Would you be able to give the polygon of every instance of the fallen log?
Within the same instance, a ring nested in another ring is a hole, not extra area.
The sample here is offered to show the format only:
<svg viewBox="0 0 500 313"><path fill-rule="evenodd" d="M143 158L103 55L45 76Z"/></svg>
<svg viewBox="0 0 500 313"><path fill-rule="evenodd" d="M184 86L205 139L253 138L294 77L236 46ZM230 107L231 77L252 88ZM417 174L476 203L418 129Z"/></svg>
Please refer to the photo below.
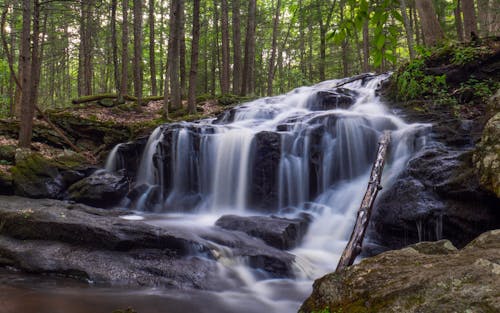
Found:
<svg viewBox="0 0 500 313"><path fill-rule="evenodd" d="M117 99L118 95L116 94L111 93L109 94L100 94L85 96L71 100L73 104L79 104L96 101L107 99ZM128 95L124 95L124 99L128 101L137 101L137 98L133 96Z"/></svg>
<svg viewBox="0 0 500 313"><path fill-rule="evenodd" d="M390 143L391 135L390 131L385 131L379 141L379 145L376 159L373 165L370 176L367 189L357 214L356 222L347 245L337 265L336 272L341 270L348 266L352 265L355 259L361 251L362 244L369 221L373 205L379 190L382 189L380 182L388 148Z"/></svg>

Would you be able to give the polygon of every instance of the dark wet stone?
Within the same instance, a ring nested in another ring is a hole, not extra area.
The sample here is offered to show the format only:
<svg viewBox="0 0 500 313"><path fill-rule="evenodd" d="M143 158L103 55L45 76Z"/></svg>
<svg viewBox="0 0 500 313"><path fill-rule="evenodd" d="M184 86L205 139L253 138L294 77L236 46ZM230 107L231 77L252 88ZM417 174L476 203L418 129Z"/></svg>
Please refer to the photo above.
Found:
<svg viewBox="0 0 500 313"><path fill-rule="evenodd" d="M256 216L244 217L233 215L226 215L217 220L216 225L224 229L243 232L251 236L261 239L269 245L279 249L291 249L299 245L306 233L312 218L308 214L304 214L299 217L291 219L272 216L271 217L263 216Z"/></svg>
<svg viewBox="0 0 500 313"><path fill-rule="evenodd" d="M68 198L71 200L90 205L103 208L111 207L117 204L124 198L128 191L129 187L129 183L126 177L117 173L112 173L105 170L99 170L93 174L79 181L71 186L68 190L69 194Z"/></svg>

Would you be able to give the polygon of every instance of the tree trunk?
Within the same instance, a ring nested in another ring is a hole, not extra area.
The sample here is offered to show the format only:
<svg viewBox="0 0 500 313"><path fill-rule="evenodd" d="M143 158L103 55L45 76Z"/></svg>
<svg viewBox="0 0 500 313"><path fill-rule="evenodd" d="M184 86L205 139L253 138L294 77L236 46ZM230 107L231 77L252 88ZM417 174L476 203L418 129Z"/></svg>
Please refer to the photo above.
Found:
<svg viewBox="0 0 500 313"><path fill-rule="evenodd" d="M122 61L121 82L118 97L118 102L124 102L124 97L128 92L128 65L129 61L128 52L128 44L129 40L128 35L128 0L122 0L122 17L123 21L122 26Z"/></svg>
<svg viewBox="0 0 500 313"><path fill-rule="evenodd" d="M480 35L481 37L485 37L489 36L490 25L491 23L490 16L491 18L490 10L493 8L490 8L490 0L477 0L478 15L480 30Z"/></svg>
<svg viewBox="0 0 500 313"><path fill-rule="evenodd" d="M473 0L462 0L463 23L464 28L465 38L466 41L470 41L472 38L474 33L477 37L478 33L476 18L475 9Z"/></svg>
<svg viewBox="0 0 500 313"><path fill-rule="evenodd" d="M229 25L228 4L227 0L221 0L221 21L222 43L222 61L221 84L221 94L228 94L230 90L230 58L229 35Z"/></svg>
<svg viewBox="0 0 500 313"><path fill-rule="evenodd" d="M444 38L444 34L436 16L432 0L416 0L416 6L419 14L424 36L424 42L426 46L433 46L437 44L441 40Z"/></svg>
<svg viewBox="0 0 500 313"><path fill-rule="evenodd" d="M377 157L373 165L367 189L364 196L360 207L357 214L357 219L348 243L337 265L336 272L340 271L346 267L352 265L357 255L361 252L362 244L369 221L373 205L379 190L382 189L380 182L386 158L388 147L390 143L391 135L389 131L386 131L381 137L377 154Z"/></svg>
<svg viewBox="0 0 500 313"><path fill-rule="evenodd" d="M199 48L200 26L200 0L194 0L193 5L193 26L192 33L191 56L191 66L189 80L188 105L189 114L196 114L196 87L197 83L198 61Z"/></svg>
<svg viewBox="0 0 500 313"><path fill-rule="evenodd" d="M241 84L241 50L240 13L240 0L233 0L232 5L232 19L233 49L233 94L240 94Z"/></svg>
<svg viewBox="0 0 500 313"><path fill-rule="evenodd" d="M171 1L170 18L170 26L169 49L168 55L170 56L167 61L168 63L168 79L170 87L170 94L169 103L171 108L176 109L181 108L181 95L179 75L180 55L180 15L181 1ZM165 111L167 110L167 106L165 104ZM165 98L167 98L167 93L165 93Z"/></svg>
<svg viewBox="0 0 500 313"><path fill-rule="evenodd" d="M281 8L281 0L277 0L276 8L273 26L272 40L271 53L269 60L269 64L267 82L267 95L270 96L273 94L273 85L275 70L274 66L277 47L277 39L279 28L279 20Z"/></svg>
<svg viewBox="0 0 500 313"><path fill-rule="evenodd" d="M149 0L149 33L150 31L149 38L149 56L151 84L151 89L152 95L157 95L158 91L157 90L156 67L155 60L155 18L154 14L155 4L154 6L155 0Z"/></svg>
<svg viewBox="0 0 500 313"><path fill-rule="evenodd" d="M461 12L461 0L457 0L456 5L456 7L454 9L455 25L457 34L457 37L458 41L463 42L464 40L464 35L462 19Z"/></svg>
<svg viewBox="0 0 500 313"><path fill-rule="evenodd" d="M363 24L363 72L366 72L365 73L370 71L370 66L369 59L370 53L369 46L370 48L369 35L368 19L366 19Z"/></svg>
<svg viewBox="0 0 500 313"><path fill-rule="evenodd" d="M178 23L179 31L178 38L179 36L179 63L181 94L181 101L179 104L181 108L182 105L182 98L185 98L186 94L187 78L186 80L187 75L186 64L186 52L185 29L185 6L184 1L180 1L179 4L180 5L179 10L179 19Z"/></svg>
<svg viewBox="0 0 500 313"><path fill-rule="evenodd" d="M411 61L415 58L414 44L413 37L413 29L408 17L407 13L406 0L400 0L400 5L401 13L403 18L406 34L408 48Z"/></svg>
<svg viewBox="0 0 500 313"><path fill-rule="evenodd" d="M254 70L255 58L255 39L256 17L256 0L249 0L248 14L246 35L245 42L245 54L244 61L242 82L241 95L246 95L249 93L253 93L253 89L255 76Z"/></svg>
<svg viewBox="0 0 500 313"><path fill-rule="evenodd" d="M81 56L80 60L81 64L80 69L81 73L80 74L80 96L88 95L92 94L92 78L93 74L92 53L92 24L93 26L92 18L93 0L82 0L81 5L80 35L81 37L80 48Z"/></svg>
<svg viewBox="0 0 500 313"><path fill-rule="evenodd" d="M110 23L111 33L112 55L113 59L113 64L114 86L117 91L120 89L120 76L119 72L118 53L118 47L116 29L116 18L117 4L117 0L111 0L111 19Z"/></svg>
<svg viewBox="0 0 500 313"><path fill-rule="evenodd" d="M134 75L134 94L137 99L137 103L141 105L142 99L142 83L143 79L142 62L142 18L142 0L134 0L134 56L133 61Z"/></svg>
<svg viewBox="0 0 500 313"><path fill-rule="evenodd" d="M24 148L29 148L31 143L33 120L33 105L30 101L30 94L32 82L32 76L27 74L31 72L31 63L30 46L31 40L30 36L32 12L31 0L22 0L22 25L20 45L20 66L22 77L20 77L21 83L21 109L20 122L19 143L19 147Z"/></svg>

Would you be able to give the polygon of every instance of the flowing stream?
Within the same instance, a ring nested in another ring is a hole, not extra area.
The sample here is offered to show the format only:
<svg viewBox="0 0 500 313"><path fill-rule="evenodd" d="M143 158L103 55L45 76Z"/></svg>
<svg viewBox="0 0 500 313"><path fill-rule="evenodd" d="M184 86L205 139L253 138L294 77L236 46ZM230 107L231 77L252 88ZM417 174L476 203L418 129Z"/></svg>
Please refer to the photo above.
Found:
<svg viewBox="0 0 500 313"><path fill-rule="evenodd" d="M139 313L156 312L295 312L311 291L313 280L333 270L347 242L368 181L369 172L377 150L378 139L384 130L392 130L392 141L382 183L386 189L404 167L411 155L426 143L425 130L427 125L406 123L387 109L377 95L377 90L387 75L374 75L351 81L347 79L326 81L314 86L297 88L285 95L259 99L233 108L220 117L191 123L185 122L160 126L150 136L143 150L134 184L137 196L124 199L123 205L133 212L125 218L138 219L162 227L182 226L194 231L211 228L216 220L224 214L251 215L276 215L292 217L305 212L314 218L300 246L288 251L295 256L295 279L276 279L257 273L246 265L244 260L232 259L228 251L219 251L223 256L219 259L221 280L237 281L238 285L231 283L217 292L195 291L190 292L155 289L130 290L72 287L64 293L60 287L54 288L46 298L73 297L80 306L89 308L96 303L98 307L104 308L133 306ZM112 171L119 170L125 163L120 152L121 145L112 150L105 167ZM21 288L12 282L7 288Z"/></svg>

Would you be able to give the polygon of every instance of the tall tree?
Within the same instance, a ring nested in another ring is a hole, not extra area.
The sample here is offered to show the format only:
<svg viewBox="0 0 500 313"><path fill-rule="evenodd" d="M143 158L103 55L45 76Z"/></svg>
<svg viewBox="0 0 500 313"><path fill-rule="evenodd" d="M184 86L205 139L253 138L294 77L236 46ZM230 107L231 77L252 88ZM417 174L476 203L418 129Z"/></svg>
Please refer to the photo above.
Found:
<svg viewBox="0 0 500 313"><path fill-rule="evenodd" d="M31 61L30 47L31 41L30 35L31 31L32 7L32 1L28 0L22 0L22 27L20 45L20 66L21 96L21 112L20 121L19 144L20 148L29 148L31 143L32 134L33 116L34 112L32 103L30 103L30 97L32 81L32 76L30 75Z"/></svg>
<svg viewBox="0 0 500 313"><path fill-rule="evenodd" d="M407 43L410 56L411 61L415 58L415 54L413 36L413 30L412 26L408 17L406 4L406 0L400 0L400 5L401 13L403 20L406 33Z"/></svg>
<svg viewBox="0 0 500 313"><path fill-rule="evenodd" d="M232 19L233 49L233 94L240 94L242 73L241 70L242 66L241 53L241 48L240 15L240 0L232 0Z"/></svg>
<svg viewBox="0 0 500 313"><path fill-rule="evenodd" d="M245 95L249 93L253 93L255 74L254 75L255 55L255 38L256 16L256 0L249 0L248 11L247 25L245 43L245 51L242 82L241 94Z"/></svg>
<svg viewBox="0 0 500 313"><path fill-rule="evenodd" d="M333 15L334 9L336 4L336 0L335 0L330 3L327 1L330 4L326 12L326 19L324 20L325 17L323 15L324 10L322 6L323 1L317 1L317 11L319 24L320 34L320 55L319 70L320 80L325 80L326 78L325 70L326 64L326 37ZM344 6L345 0L341 6L342 11ZM344 42L342 46L346 45Z"/></svg>
<svg viewBox="0 0 500 313"><path fill-rule="evenodd" d="M118 102L124 102L124 97L128 92L128 65L129 61L128 50L128 45L129 41L128 34L128 6L129 0L122 0L122 44L122 63L121 80L120 89L118 95Z"/></svg>
<svg viewBox="0 0 500 313"><path fill-rule="evenodd" d="M93 16L92 12L94 5L93 0L81 0L81 7L80 30L80 52L79 87L79 95L88 95L92 94L92 86L93 68L92 57L93 59L92 50L92 40Z"/></svg>
<svg viewBox="0 0 500 313"><path fill-rule="evenodd" d="M156 74L155 51L155 0L149 0L149 39L149 63L150 67L151 87L151 91L152 95L157 95L157 83Z"/></svg>
<svg viewBox="0 0 500 313"><path fill-rule="evenodd" d="M189 80L188 105L188 111L191 115L196 113L196 88L197 84L198 62L199 47L200 29L200 0L194 0L193 5L193 24L192 33L191 56L191 64Z"/></svg>
<svg viewBox="0 0 500 313"><path fill-rule="evenodd" d="M120 90L120 77L119 73L118 54L118 48L116 28L116 22L117 4L118 0L111 0L111 18L110 25L111 37L112 51L113 63L114 85L116 90Z"/></svg>
<svg viewBox="0 0 500 313"><path fill-rule="evenodd" d="M221 76L221 93L225 94L229 93L230 89L230 56L229 33L229 21L228 4L227 0L221 0L221 20L222 42L222 69Z"/></svg>
<svg viewBox="0 0 500 313"><path fill-rule="evenodd" d="M137 99L137 103L141 105L142 99L142 83L143 79L142 50L142 22L143 18L142 13L142 0L134 0L134 56L133 60L134 84L134 92Z"/></svg>
<svg viewBox="0 0 500 313"><path fill-rule="evenodd" d="M470 41L472 37L472 34L478 35L477 23L476 18L475 9L473 0L462 0L463 23L465 36L465 40Z"/></svg>
<svg viewBox="0 0 500 313"><path fill-rule="evenodd" d="M184 1L180 1L179 4L179 10L178 8L179 16L178 25L179 29L178 33L179 47L179 63L181 94L181 99L186 96L187 77L186 72L187 74L186 67L186 51L185 28L185 23L186 18L185 13L185 5Z"/></svg>
<svg viewBox="0 0 500 313"><path fill-rule="evenodd" d="M462 42L463 40L464 42L464 33L462 20L461 11L461 0L457 0L456 2L456 6L454 8L455 25L457 34L457 39Z"/></svg>
<svg viewBox="0 0 500 313"><path fill-rule="evenodd" d="M272 38L271 53L269 60L269 64L267 82L267 96L271 96L273 92L273 87L275 63L275 59L277 51L277 39L279 28L279 21L281 6L281 0L277 0L276 8L274 17L273 28Z"/></svg>
<svg viewBox="0 0 500 313"><path fill-rule="evenodd" d="M445 37L442 29L438 21L432 1L433 0L415 0L421 23L424 36L424 42L426 46L433 46Z"/></svg>
<svg viewBox="0 0 500 313"><path fill-rule="evenodd" d="M168 83L170 88L165 88L164 108L166 113L168 112L168 107L175 109L181 108L181 100L180 79L179 75L180 55L180 10L182 6L181 3L183 0L178 1L171 1L170 14L170 31L168 53L168 66L167 64L168 77L165 81ZM167 93L170 89L170 98L168 99Z"/></svg>

